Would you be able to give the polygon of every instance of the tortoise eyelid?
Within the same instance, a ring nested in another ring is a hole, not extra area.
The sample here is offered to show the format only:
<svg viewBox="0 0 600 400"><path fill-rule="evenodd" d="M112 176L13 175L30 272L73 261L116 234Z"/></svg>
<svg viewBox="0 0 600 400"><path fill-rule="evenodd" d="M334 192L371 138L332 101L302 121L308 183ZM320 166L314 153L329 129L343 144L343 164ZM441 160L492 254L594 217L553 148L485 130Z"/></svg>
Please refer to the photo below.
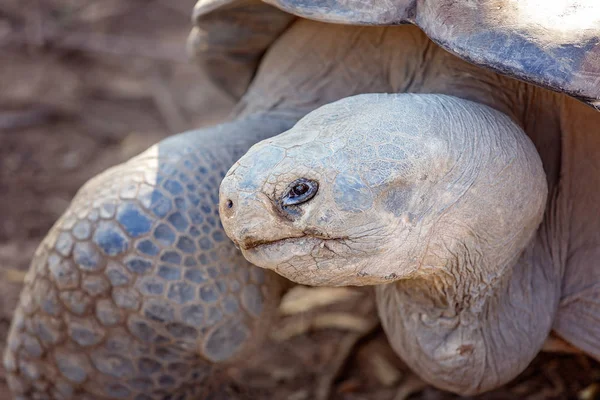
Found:
<svg viewBox="0 0 600 400"><path fill-rule="evenodd" d="M298 205L309 201L316 195L318 191L319 185L317 181L305 178L300 178L290 183L279 200L278 202L281 207L285 207L289 206ZM299 194L295 192L296 187L300 186L307 187L307 190Z"/></svg>

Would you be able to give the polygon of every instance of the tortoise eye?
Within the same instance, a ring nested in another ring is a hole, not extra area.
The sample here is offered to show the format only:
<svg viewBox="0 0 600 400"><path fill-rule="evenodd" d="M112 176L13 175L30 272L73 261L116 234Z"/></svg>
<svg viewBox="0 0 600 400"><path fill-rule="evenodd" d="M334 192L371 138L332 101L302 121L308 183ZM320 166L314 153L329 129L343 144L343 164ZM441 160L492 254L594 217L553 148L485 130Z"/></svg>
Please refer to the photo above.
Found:
<svg viewBox="0 0 600 400"><path fill-rule="evenodd" d="M286 206L297 205L308 201L313 198L316 194L318 190L318 182L304 178L300 178L290 184L282 197L280 201L281 206Z"/></svg>
<svg viewBox="0 0 600 400"><path fill-rule="evenodd" d="M309 191L310 189L309 185L305 183L298 183L298 184L292 187L290 191L290 195L294 197L297 197L303 195Z"/></svg>

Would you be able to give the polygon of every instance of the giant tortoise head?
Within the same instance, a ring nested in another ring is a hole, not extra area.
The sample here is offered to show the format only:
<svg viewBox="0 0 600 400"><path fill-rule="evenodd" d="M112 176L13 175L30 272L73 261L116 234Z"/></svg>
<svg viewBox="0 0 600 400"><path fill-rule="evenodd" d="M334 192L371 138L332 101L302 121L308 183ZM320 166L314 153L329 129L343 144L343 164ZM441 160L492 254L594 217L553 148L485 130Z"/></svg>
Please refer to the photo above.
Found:
<svg viewBox="0 0 600 400"><path fill-rule="evenodd" d="M227 123L170 137L140 155L93 178L79 192L36 251L11 327L3 363L15 398L210 399L218 372L256 350L269 327L284 281L278 275L308 285L373 285L376 291L379 315L393 349L415 372L432 385L461 394L483 393L506 383L522 371L537 354L551 330L596 359L600 359L600 172L600 7L595 0L542 2L537 0L460 2L446 0L369 2L350 0L306 1L199 0L194 13L195 24L188 45L209 76L240 103Z"/></svg>

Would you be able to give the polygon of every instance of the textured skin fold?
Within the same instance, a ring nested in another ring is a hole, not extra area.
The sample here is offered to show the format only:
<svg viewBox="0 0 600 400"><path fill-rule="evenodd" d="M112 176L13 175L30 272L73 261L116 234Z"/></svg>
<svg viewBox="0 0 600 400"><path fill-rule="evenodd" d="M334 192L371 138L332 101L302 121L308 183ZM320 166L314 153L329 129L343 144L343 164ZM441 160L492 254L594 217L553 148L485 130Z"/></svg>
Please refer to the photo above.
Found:
<svg viewBox="0 0 600 400"><path fill-rule="evenodd" d="M378 1L344 0L264 0L269 4L296 16L326 22L355 25L394 25L409 23L417 25L434 41L447 50L470 62L497 72L557 91L564 92L600 110L600 3L595 0L554 1L532 0L483 0L472 2L448 0L400 0ZM217 9L231 7L238 2L218 0L200 0L196 8L196 18L209 14ZM238 35L239 46L249 45L253 43L249 36ZM240 19L228 19L232 29L243 23ZM266 32L265 24L256 28Z"/></svg>

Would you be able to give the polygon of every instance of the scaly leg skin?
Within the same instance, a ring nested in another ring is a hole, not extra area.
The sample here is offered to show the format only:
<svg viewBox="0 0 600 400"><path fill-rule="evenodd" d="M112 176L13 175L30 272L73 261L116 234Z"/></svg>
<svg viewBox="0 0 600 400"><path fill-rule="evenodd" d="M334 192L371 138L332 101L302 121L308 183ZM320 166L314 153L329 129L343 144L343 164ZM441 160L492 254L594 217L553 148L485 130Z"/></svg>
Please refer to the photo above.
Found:
<svg viewBox="0 0 600 400"><path fill-rule="evenodd" d="M278 298L272 276L246 262L223 232L218 216L218 186L227 170L255 140L283 132L295 121L257 116L209 129L187 133L166 140L126 163L109 170L87 183L79 192L66 212L54 226L35 254L9 336L4 360L10 386L18 399L46 398L63 399L106 398L146 399L183 398L204 387L204 382L217 366L236 360L260 338Z"/></svg>

